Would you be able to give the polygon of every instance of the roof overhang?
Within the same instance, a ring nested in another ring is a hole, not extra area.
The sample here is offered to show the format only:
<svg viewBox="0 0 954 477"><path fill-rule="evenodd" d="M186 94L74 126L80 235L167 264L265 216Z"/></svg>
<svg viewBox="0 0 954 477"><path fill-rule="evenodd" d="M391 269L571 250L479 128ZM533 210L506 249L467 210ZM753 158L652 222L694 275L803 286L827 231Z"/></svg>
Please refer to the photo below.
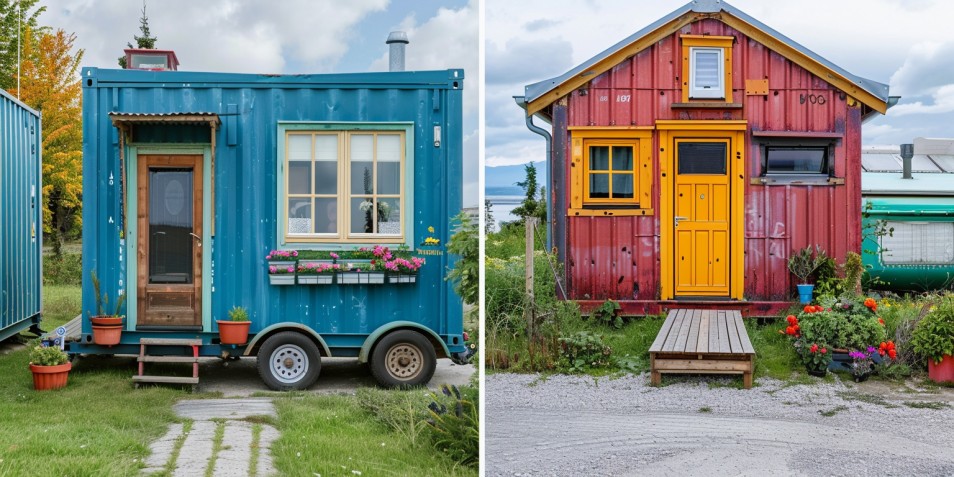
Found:
<svg viewBox="0 0 954 477"><path fill-rule="evenodd" d="M114 126L120 129L126 129L130 125L157 124L182 125L207 125L216 130L222 124L218 114L209 112L156 113L132 113L110 112L108 114Z"/></svg>
<svg viewBox="0 0 954 477"><path fill-rule="evenodd" d="M716 19L776 52L837 88L842 90L873 110L883 114L887 111L889 101L887 85L853 75L725 2L714 0L694 0L620 42L561 76L526 86L525 93L528 115L536 113L622 62L680 30L686 25L706 19Z"/></svg>

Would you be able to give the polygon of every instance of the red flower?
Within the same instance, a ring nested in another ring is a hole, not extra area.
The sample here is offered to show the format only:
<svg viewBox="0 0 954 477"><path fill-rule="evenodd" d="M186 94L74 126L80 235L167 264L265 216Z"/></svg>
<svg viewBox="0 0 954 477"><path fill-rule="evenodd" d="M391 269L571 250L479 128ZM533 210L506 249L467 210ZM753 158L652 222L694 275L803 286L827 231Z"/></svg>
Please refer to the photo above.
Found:
<svg viewBox="0 0 954 477"><path fill-rule="evenodd" d="M884 350L887 349L887 344L885 342L881 342L880 345L880 349Z"/></svg>
<svg viewBox="0 0 954 477"><path fill-rule="evenodd" d="M811 352L814 353L818 350L818 345L816 344L814 344L810 349Z"/></svg>
<svg viewBox="0 0 954 477"><path fill-rule="evenodd" d="M830 312L831 310L831 308L827 308L829 309L825 310Z"/></svg>
<svg viewBox="0 0 954 477"><path fill-rule="evenodd" d="M894 350L896 347L893 341L888 341L887 344L887 349L890 350Z"/></svg>
<svg viewBox="0 0 954 477"><path fill-rule="evenodd" d="M816 305L815 307L815 311L817 312L821 312L824 311L824 308L819 305Z"/></svg>
<svg viewBox="0 0 954 477"><path fill-rule="evenodd" d="M821 350L820 350L822 354L824 354L828 351L827 350L826 348L821 348Z"/></svg>
<svg viewBox="0 0 954 477"><path fill-rule="evenodd" d="M881 356L884 356L886 353L887 352L883 349L879 349L879 351L878 351Z"/></svg>
<svg viewBox="0 0 954 477"><path fill-rule="evenodd" d="M896 355L897 353L895 349L890 349L889 351L888 349L888 354L891 359L896 359Z"/></svg>
<svg viewBox="0 0 954 477"><path fill-rule="evenodd" d="M793 315L788 315L787 319L786 317L788 323L791 325L796 325L798 322L797 318Z"/></svg>
<svg viewBox="0 0 954 477"><path fill-rule="evenodd" d="M807 313L812 313L816 310L815 309L814 307L810 305L806 305L804 309L804 312Z"/></svg>
<svg viewBox="0 0 954 477"><path fill-rule="evenodd" d="M881 325L884 326L884 322L882 318L879 318L878 320Z"/></svg>
<svg viewBox="0 0 954 477"><path fill-rule="evenodd" d="M786 334L790 335L794 335L795 334L794 329L792 326L788 326L786 329Z"/></svg>
<svg viewBox="0 0 954 477"><path fill-rule="evenodd" d="M376 263L376 261L372 259L371 261L371 265L375 265Z"/></svg>

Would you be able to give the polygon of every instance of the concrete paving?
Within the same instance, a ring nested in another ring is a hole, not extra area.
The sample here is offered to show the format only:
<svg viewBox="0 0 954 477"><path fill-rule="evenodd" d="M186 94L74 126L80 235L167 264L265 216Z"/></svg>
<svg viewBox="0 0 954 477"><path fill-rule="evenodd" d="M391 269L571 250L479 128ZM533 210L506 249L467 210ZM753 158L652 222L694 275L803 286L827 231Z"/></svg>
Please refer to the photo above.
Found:
<svg viewBox="0 0 954 477"><path fill-rule="evenodd" d="M181 401L173 406L174 411L181 417L197 420L209 420L217 418L226 419L242 419L252 416L269 416L277 418L277 414L270 398L248 398L246 399L213 399L187 400Z"/></svg>

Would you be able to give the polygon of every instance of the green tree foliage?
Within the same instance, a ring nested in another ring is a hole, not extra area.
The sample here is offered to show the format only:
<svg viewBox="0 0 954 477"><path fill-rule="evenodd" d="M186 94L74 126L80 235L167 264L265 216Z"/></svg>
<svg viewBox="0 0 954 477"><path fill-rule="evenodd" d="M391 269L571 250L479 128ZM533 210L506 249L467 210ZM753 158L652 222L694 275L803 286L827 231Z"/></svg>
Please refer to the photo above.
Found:
<svg viewBox="0 0 954 477"><path fill-rule="evenodd" d="M47 9L44 5L31 12L38 0L0 0L0 88L9 91L15 95L18 51L18 31L21 36L28 28L36 32L43 30L37 27L37 17ZM23 41L21 37L20 45L21 59L22 60Z"/></svg>
<svg viewBox="0 0 954 477"><path fill-rule="evenodd" d="M517 185L524 189L526 197L519 207L514 208L512 213L523 218L532 217L536 217L542 222L546 222L547 218L546 214L545 187L538 187L536 175L537 173L536 168L531 164L525 164L526 180L517 183Z"/></svg>
<svg viewBox="0 0 954 477"><path fill-rule="evenodd" d="M493 205L491 201L485 198L484 210L485 226L485 234L489 235L490 234L495 232L496 226L494 217L492 213L492 207Z"/></svg>
<svg viewBox="0 0 954 477"><path fill-rule="evenodd" d="M140 31L142 32L142 36L134 36L137 45L134 47L131 43L127 43L127 48L130 49L136 48L141 49L155 49L156 37L151 37L148 22L148 18L146 14L146 5L144 0L143 4L142 15L140 19ZM126 67L126 57L124 55L118 58L118 63L124 70Z"/></svg>
<svg viewBox="0 0 954 477"><path fill-rule="evenodd" d="M466 213L462 212L451 220L460 223L460 227L447 244L448 252L457 256L454 268L450 269L445 279L455 283L455 291L467 304L477 304L479 300L479 227L474 224Z"/></svg>

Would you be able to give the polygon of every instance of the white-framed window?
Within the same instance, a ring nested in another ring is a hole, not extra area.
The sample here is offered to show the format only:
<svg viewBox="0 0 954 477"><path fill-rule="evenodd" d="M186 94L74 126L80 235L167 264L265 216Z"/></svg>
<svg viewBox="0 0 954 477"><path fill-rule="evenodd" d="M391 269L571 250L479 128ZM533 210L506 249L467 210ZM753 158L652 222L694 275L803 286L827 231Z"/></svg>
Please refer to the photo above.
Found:
<svg viewBox="0 0 954 477"><path fill-rule="evenodd" d="M400 243L405 241L405 219L407 215L406 132L400 129L377 130L373 129L339 130L325 130L289 129L284 131L283 186L279 199L284 218L283 233L286 242Z"/></svg>
<svg viewBox="0 0 954 477"><path fill-rule="evenodd" d="M713 98L725 98L725 90L724 49L716 47L689 47L689 54L690 71L689 76L689 95L690 99Z"/></svg>
<svg viewBox="0 0 954 477"><path fill-rule="evenodd" d="M950 222L894 221L887 221L887 227L893 228L892 234L881 237L881 256L884 264L907 265L950 264L954 263L954 223Z"/></svg>

